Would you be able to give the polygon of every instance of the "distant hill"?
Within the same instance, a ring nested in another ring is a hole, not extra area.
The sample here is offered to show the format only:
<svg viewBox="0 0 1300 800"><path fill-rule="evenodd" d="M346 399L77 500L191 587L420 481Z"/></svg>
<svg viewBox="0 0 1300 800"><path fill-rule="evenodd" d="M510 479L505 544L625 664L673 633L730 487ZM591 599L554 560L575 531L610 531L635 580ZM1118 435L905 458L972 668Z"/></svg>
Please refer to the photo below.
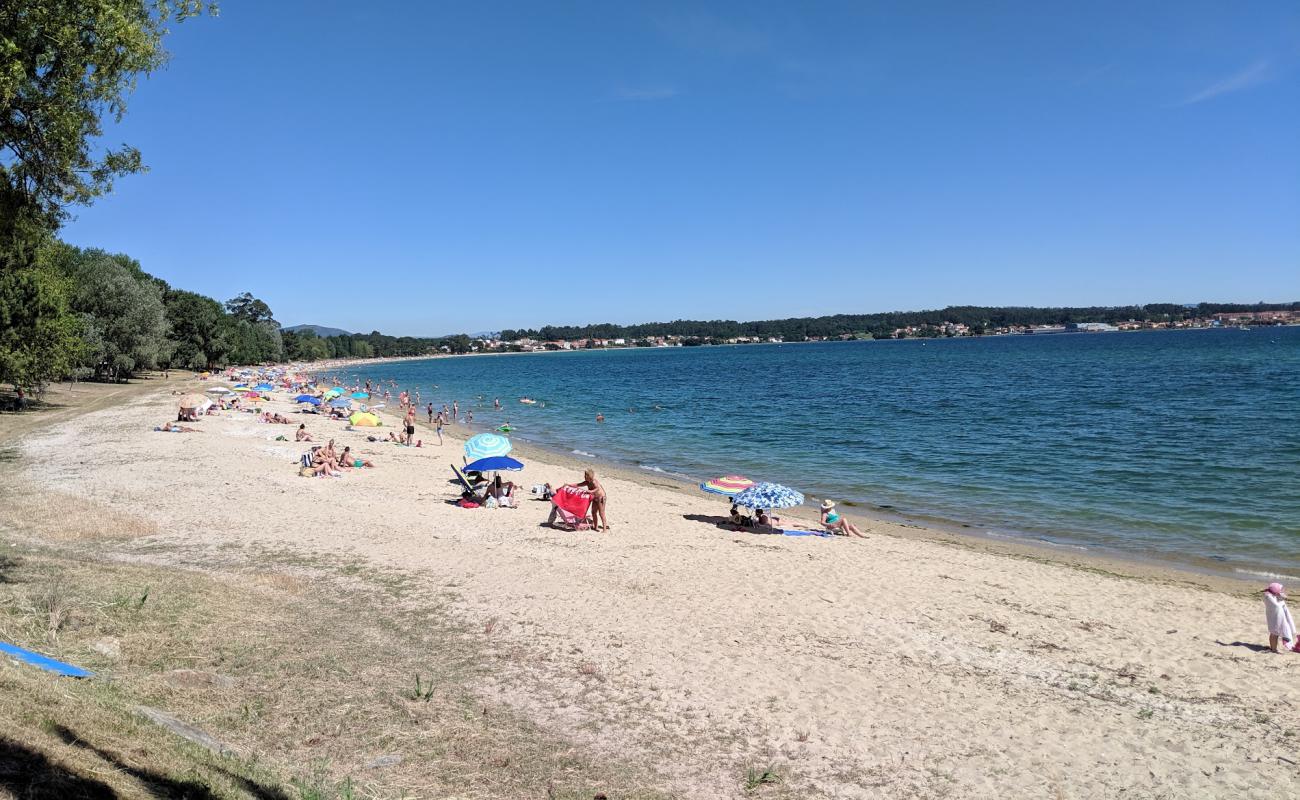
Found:
<svg viewBox="0 0 1300 800"><path fill-rule="evenodd" d="M334 336L352 335L347 331L342 329L312 324L302 324L284 328L284 330L297 333L302 331L311 330L318 336L322 338Z"/></svg>

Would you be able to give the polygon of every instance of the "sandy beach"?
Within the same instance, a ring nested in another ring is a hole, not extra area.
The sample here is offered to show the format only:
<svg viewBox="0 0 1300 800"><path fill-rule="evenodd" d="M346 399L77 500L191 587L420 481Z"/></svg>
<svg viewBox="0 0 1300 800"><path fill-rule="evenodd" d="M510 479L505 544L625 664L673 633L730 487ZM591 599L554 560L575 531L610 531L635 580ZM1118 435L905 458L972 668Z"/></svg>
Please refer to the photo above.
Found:
<svg viewBox="0 0 1300 800"><path fill-rule="evenodd" d="M1290 714L1300 705L1300 656L1258 652L1267 635L1257 587L1171 571L1055 557L1049 552L918 532L902 525L862 519L867 540L759 535L719 528L726 501L623 473L604 473L612 532L563 532L543 526L550 505L527 496L527 486L576 482L580 464L523 448L524 471L510 476L526 493L519 509L461 509L448 465L462 460L459 440L450 436L443 447L421 421L421 449L366 441L367 432L303 415L317 441L332 438L378 464L339 479L299 477L295 463L307 446L291 441L299 418L284 393L262 407L290 415L296 425L259 424L251 414L224 412L195 423L201 434L157 433L152 427L175 416L175 397L166 391L137 396L21 438L21 482L47 499L71 495L106 510L105 520L137 520L115 556L125 560L215 565L272 551L341 558L402 574L423 590L450 599L452 613L481 640L492 660L475 691L590 751L649 763L657 785L669 797L728 798L782 791L798 797L1280 798L1300 791L1300 749ZM756 763L780 775L780 786L746 785L740 775Z"/></svg>

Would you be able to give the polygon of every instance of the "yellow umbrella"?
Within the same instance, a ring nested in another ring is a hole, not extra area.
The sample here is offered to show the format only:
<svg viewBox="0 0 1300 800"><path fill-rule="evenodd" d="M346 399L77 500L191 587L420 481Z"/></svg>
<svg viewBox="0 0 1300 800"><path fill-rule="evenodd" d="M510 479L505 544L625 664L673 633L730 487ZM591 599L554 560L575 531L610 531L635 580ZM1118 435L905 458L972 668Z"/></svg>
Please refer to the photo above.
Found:
<svg viewBox="0 0 1300 800"><path fill-rule="evenodd" d="M237 393L245 393L251 390L247 387L235 387L233 391Z"/></svg>
<svg viewBox="0 0 1300 800"><path fill-rule="evenodd" d="M354 426L377 427L382 425L381 420L377 415L367 412L358 412L353 414L349 418L349 422Z"/></svg>

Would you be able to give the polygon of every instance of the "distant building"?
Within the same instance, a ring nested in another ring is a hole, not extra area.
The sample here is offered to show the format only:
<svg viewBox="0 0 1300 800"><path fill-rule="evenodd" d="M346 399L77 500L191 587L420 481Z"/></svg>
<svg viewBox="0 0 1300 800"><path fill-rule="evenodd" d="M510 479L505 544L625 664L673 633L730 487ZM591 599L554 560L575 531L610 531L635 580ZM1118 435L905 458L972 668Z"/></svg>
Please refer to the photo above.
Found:
<svg viewBox="0 0 1300 800"><path fill-rule="evenodd" d="M1084 323L1069 323L1065 326L1067 331L1090 332L1108 332L1119 331L1118 327L1106 323L1086 322Z"/></svg>

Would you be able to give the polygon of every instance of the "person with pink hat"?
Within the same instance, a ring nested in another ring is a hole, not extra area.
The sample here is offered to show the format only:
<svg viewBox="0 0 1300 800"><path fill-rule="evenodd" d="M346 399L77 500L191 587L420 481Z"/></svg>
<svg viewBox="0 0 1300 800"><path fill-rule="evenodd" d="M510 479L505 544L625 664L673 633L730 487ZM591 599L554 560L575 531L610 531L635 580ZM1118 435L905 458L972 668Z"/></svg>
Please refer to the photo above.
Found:
<svg viewBox="0 0 1300 800"><path fill-rule="evenodd" d="M1300 652L1300 644L1296 640L1296 629L1286 602L1286 596L1283 585L1277 582L1272 582L1263 590L1267 623L1269 631L1269 649L1275 653L1279 652L1279 639L1282 640L1283 646L1294 652Z"/></svg>

